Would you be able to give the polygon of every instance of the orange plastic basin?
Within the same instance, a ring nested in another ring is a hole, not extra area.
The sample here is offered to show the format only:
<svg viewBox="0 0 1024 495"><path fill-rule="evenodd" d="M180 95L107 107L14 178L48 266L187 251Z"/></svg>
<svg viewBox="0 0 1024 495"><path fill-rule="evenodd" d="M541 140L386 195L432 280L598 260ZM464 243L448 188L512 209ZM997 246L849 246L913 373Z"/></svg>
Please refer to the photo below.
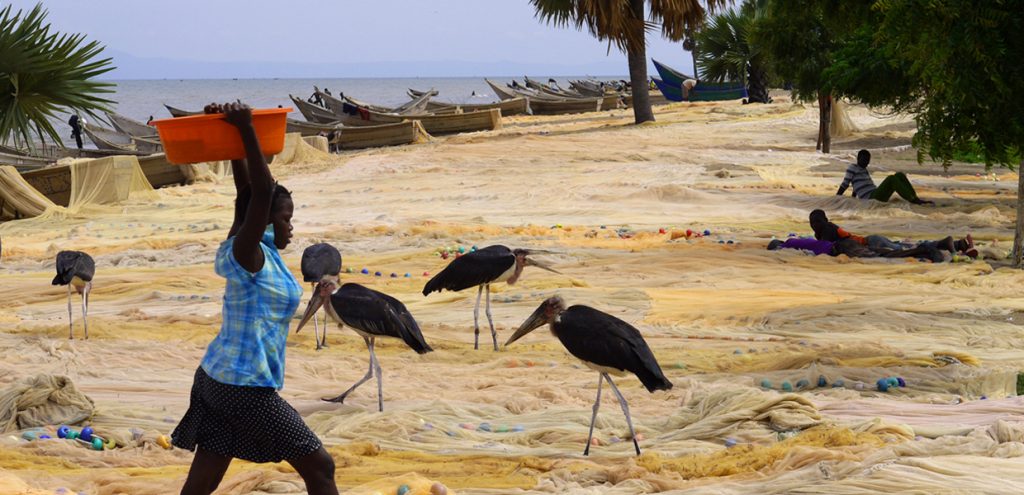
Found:
<svg viewBox="0 0 1024 495"><path fill-rule="evenodd" d="M246 154L238 129L224 120L224 114L205 114L152 121L157 129L168 161L177 164L186 164L212 161L244 159ZM252 120L262 152L265 156L271 156L281 152L284 146L287 114L293 110L290 108L252 109Z"/></svg>

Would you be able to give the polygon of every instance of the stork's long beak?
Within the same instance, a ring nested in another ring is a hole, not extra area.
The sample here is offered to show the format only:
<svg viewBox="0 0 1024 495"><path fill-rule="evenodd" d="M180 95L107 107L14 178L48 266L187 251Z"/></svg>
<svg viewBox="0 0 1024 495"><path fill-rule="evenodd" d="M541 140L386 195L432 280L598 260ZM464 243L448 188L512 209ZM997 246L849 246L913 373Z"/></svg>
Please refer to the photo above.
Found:
<svg viewBox="0 0 1024 495"><path fill-rule="evenodd" d="M310 302L309 302L302 318L296 329L297 334L303 327L316 313L324 303L325 299L321 294L320 286L318 285L314 290Z"/></svg>
<svg viewBox="0 0 1024 495"><path fill-rule="evenodd" d="M525 260L525 266L533 266L558 274L562 274L556 270L549 265L543 262L538 261L534 259L527 257Z"/></svg>
<svg viewBox="0 0 1024 495"><path fill-rule="evenodd" d="M539 327L547 323L548 323L546 316L546 307L542 303L515 332L504 345L507 346Z"/></svg>

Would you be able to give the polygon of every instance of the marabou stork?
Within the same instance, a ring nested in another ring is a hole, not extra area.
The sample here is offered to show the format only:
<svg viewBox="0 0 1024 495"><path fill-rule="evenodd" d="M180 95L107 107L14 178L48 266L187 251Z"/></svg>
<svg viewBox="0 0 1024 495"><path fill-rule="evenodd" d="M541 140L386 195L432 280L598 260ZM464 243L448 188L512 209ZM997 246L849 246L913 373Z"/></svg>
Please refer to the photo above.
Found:
<svg viewBox="0 0 1024 495"><path fill-rule="evenodd" d="M664 375L652 352L637 329L620 319L587 306L575 305L567 308L561 297L555 296L544 301L537 309L517 330L505 344L507 346L542 325L550 323L550 330L570 353L583 361L585 365L599 373L599 382L586 446L583 455L588 455L596 418L600 403L602 382L607 381L622 407L637 454L641 453L632 424L628 405L609 375L623 376L628 371L637 376L648 391L669 390L673 385Z"/></svg>
<svg viewBox="0 0 1024 495"><path fill-rule="evenodd" d="M306 248L303 252L301 260L301 270L304 281L311 283L315 294L315 287L318 282L332 279L335 283L339 283L339 276L342 264L342 258L340 252L330 244L324 243L317 243ZM314 313L313 318L316 343L316 351L326 346L326 315L324 319L325 323L322 340L319 334L318 320Z"/></svg>
<svg viewBox="0 0 1024 495"><path fill-rule="evenodd" d="M301 320L296 331L297 333L317 311L321 305L325 305L329 316L337 322L350 327L363 337L370 352L370 364L366 375L347 390L336 397L322 399L329 402L343 403L346 397L358 387L376 374L377 380L379 410L383 413L382 372L374 351L375 338L380 337L389 337L401 339L410 348L420 354L424 354L433 350L425 341L417 323L404 305L395 298L354 283L346 283L339 288L335 280L325 280L318 284Z"/></svg>
<svg viewBox="0 0 1024 495"><path fill-rule="evenodd" d="M52 281L52 285L64 285L68 287L69 338L73 340L72 298L71 293L72 287L82 296L82 302L83 322L85 339L88 339L87 315L88 311L88 297L92 287L92 282L95 272L95 264L93 258L84 252L76 251L60 251L56 257L56 275Z"/></svg>
<svg viewBox="0 0 1024 495"><path fill-rule="evenodd" d="M444 269L427 282L422 292L424 296L443 290L458 291L473 287L478 287L478 295L474 310L474 349L479 349L479 309L481 296L486 289L486 312L493 340L494 350L498 350L497 335L493 323L490 307L490 284L502 282L512 285L518 281L525 266L535 266L556 273L560 273L546 265L528 257L532 254L540 253L544 251L521 249L512 250L502 245L492 245L466 254L456 258Z"/></svg>

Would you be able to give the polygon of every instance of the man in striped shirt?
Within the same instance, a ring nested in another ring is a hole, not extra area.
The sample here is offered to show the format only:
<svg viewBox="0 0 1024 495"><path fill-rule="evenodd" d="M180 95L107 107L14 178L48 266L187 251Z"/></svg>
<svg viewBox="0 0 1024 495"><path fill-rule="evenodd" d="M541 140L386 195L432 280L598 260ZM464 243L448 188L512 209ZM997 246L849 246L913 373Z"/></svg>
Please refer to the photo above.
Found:
<svg viewBox="0 0 1024 495"><path fill-rule="evenodd" d="M871 156L869 150L863 149L858 152L857 163L849 165L846 171L845 177L836 194L842 196L852 184L854 196L859 199L872 199L883 202L888 202L894 192L902 198L913 204L934 204L933 202L920 199L906 175L901 172L896 173L887 177L876 187L867 169Z"/></svg>

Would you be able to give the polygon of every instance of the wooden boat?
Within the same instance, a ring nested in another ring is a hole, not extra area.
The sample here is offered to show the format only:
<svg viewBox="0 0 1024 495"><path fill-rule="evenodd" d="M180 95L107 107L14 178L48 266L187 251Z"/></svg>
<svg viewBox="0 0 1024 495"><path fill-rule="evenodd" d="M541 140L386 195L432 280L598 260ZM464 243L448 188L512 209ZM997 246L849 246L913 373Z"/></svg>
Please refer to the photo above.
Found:
<svg viewBox="0 0 1024 495"><path fill-rule="evenodd" d="M660 63L656 60L652 59L652 61L663 82L670 86L677 88L681 88L683 82L688 79L697 79L694 77L686 74ZM682 101L680 100L672 100L675 101Z"/></svg>
<svg viewBox="0 0 1024 495"><path fill-rule="evenodd" d="M55 204L59 206L67 207L70 203L71 189L71 172L69 166L64 165L25 172L21 174L25 181Z"/></svg>
<svg viewBox="0 0 1024 495"><path fill-rule="evenodd" d="M134 137L154 137L158 136L157 130L153 127L125 116L111 112L106 113L106 114L111 123L116 130L124 134Z"/></svg>
<svg viewBox="0 0 1024 495"><path fill-rule="evenodd" d="M93 143L100 149L117 151L122 152L133 152L156 153L164 151L162 145L157 141L144 138L137 138L108 129L101 128L90 124L84 124L83 130Z"/></svg>
<svg viewBox="0 0 1024 495"><path fill-rule="evenodd" d="M591 98L589 99L568 99L560 100L530 99L530 107L534 115L556 115L582 113L600 111L604 102L604 98Z"/></svg>
<svg viewBox="0 0 1024 495"><path fill-rule="evenodd" d="M462 113L476 111L495 109L501 110L502 116L518 115L529 113L529 100L525 97L519 97L494 103L470 104L447 103L430 101L427 104L426 110L433 113Z"/></svg>
<svg viewBox="0 0 1024 495"><path fill-rule="evenodd" d="M410 144L416 142L419 137L426 134L419 122L414 120L408 120L398 123L357 127L342 127L336 133L334 138L330 143L342 149L359 149Z"/></svg>
<svg viewBox="0 0 1024 495"><path fill-rule="evenodd" d="M670 102L660 90L649 90L649 100L651 105L662 105L670 103ZM623 95L623 103L626 108L632 108L632 100L633 98L631 94Z"/></svg>
<svg viewBox="0 0 1024 495"><path fill-rule="evenodd" d="M289 97L306 120L312 123L325 124L335 123L338 119L331 110L308 102L293 95L289 95Z"/></svg>
<svg viewBox="0 0 1024 495"><path fill-rule="evenodd" d="M438 135L499 129L501 125L501 111L497 109L451 114L398 115L376 112L369 109L352 105L348 107L353 113L334 114L344 126L348 127L377 125L401 122L405 120L415 120L420 121L424 129L431 135Z"/></svg>
<svg viewBox="0 0 1024 495"><path fill-rule="evenodd" d="M485 81L495 94L500 100L507 100L517 98L521 96L510 88L506 88L487 79Z"/></svg>
<svg viewBox="0 0 1024 495"><path fill-rule="evenodd" d="M159 188L178 185L182 186L190 184L192 180L185 170L183 166L173 164L167 161L165 153L158 153L137 158L141 169L153 188Z"/></svg>
<svg viewBox="0 0 1024 495"><path fill-rule="evenodd" d="M45 167L55 161L47 158L22 155L18 153L8 153L0 148L0 165L9 165L13 166L20 172L28 171Z"/></svg>
<svg viewBox="0 0 1024 495"><path fill-rule="evenodd" d="M184 110L165 104L164 105L165 107L173 117L181 117L201 114L203 112L195 111L190 111Z"/></svg>
<svg viewBox="0 0 1024 495"><path fill-rule="evenodd" d="M747 97L747 91L742 83L709 83L700 82L690 91L688 101L720 101L741 99ZM683 94L681 87L672 87L668 83L657 78L652 79L660 90L664 97L670 101L687 101Z"/></svg>
<svg viewBox="0 0 1024 495"><path fill-rule="evenodd" d="M439 95L439 91L432 89L429 91L421 91L410 88L408 88L407 93L411 98L415 99L424 95L429 94L433 97Z"/></svg>
<svg viewBox="0 0 1024 495"><path fill-rule="evenodd" d="M317 91L322 100L335 115L341 117L346 114L346 110L352 110L352 107L363 108L375 112L383 114L404 115L419 115L427 113L426 108L432 95L433 91L426 93L399 107L391 108L368 104L359 100L343 95L339 98Z"/></svg>
<svg viewBox="0 0 1024 495"><path fill-rule="evenodd" d="M286 133L299 133L303 136L312 136L321 135L321 133L328 133L341 128L341 124L324 124L305 122L289 118L286 122Z"/></svg>

